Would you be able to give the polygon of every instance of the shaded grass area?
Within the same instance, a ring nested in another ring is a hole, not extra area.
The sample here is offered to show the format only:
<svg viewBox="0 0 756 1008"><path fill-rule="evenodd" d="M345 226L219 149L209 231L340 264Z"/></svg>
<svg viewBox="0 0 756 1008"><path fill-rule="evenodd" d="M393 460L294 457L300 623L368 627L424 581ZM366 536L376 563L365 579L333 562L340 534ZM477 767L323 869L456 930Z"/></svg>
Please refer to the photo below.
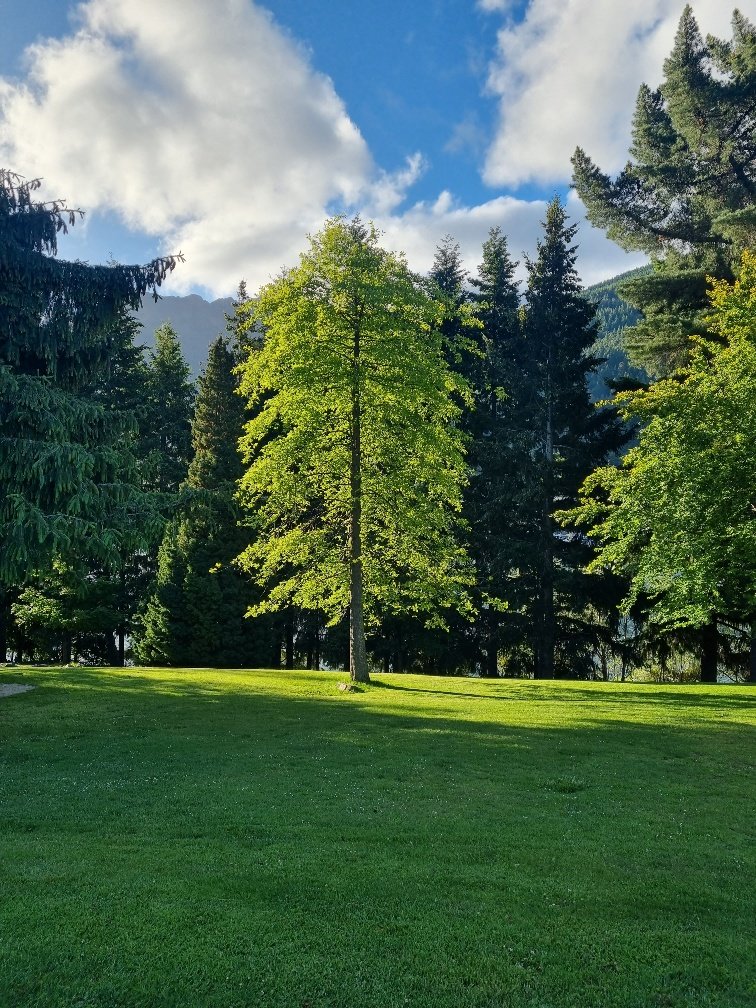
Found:
<svg viewBox="0 0 756 1008"><path fill-rule="evenodd" d="M756 1001L754 947L753 688L513 682L386 675L359 694L339 694L336 675L322 673L45 669L25 673L38 690L0 702L0 1005L27 1008L243 1008L394 1008L639 1008L752 1006ZM18 670L7 670L0 681L19 681Z"/></svg>

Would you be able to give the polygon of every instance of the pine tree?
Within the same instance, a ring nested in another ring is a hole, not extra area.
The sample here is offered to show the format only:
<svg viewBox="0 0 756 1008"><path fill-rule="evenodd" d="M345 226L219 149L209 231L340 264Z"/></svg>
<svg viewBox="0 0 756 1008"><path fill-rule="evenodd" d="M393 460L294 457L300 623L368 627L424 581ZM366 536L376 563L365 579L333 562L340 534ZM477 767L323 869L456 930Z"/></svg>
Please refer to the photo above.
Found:
<svg viewBox="0 0 756 1008"><path fill-rule="evenodd" d="M60 202L42 203L34 201L39 184L0 170L0 581L4 589L22 582L30 571L49 569L56 554L86 556L105 564L117 564L120 556L144 541L148 515L155 510L137 484L135 459L129 443L130 420L124 412L110 410L87 394L108 365L114 321L124 308L138 309L145 292L155 290L178 259L160 259L146 266L94 266L57 260L57 236L75 217Z"/></svg>
<svg viewBox="0 0 756 1008"><path fill-rule="evenodd" d="M573 156L574 183L592 222L625 249L644 251L652 257L653 272L624 283L619 290L620 295L643 312L645 318L628 331L626 340L633 359L654 375L667 375L686 361L693 336L706 334L706 276L732 280L742 249L753 245L756 234L756 137L753 126L753 110L756 99L756 30L737 10L733 15L733 41L703 40L690 6L685 6L673 49L664 66L664 81L657 91L641 86L635 109L630 162L614 181L604 174L579 147Z"/></svg>
<svg viewBox="0 0 756 1008"><path fill-rule="evenodd" d="M536 259L528 264L528 288L525 296L523 358L518 397L531 431L527 448L529 464L522 455L521 493L512 510L517 513L512 531L519 564L519 584L516 591L531 622L530 637L535 677L548 678L558 675L586 675L591 631L581 616L594 586L581 571L589 553L581 536L559 532L552 517L556 508L576 499L578 489L587 475L622 445L625 435L613 408L596 409L590 401L586 377L598 362L588 354L595 337L595 308L583 297L576 269L575 225L569 225L561 202L555 198L548 208Z"/></svg>
<svg viewBox="0 0 756 1008"><path fill-rule="evenodd" d="M59 643L64 654L74 640L88 658L113 664L124 665L126 636L131 632L133 617L143 599L149 579L145 577L145 553L157 549L162 533L160 505L170 503L151 493L148 498L151 506L142 516L148 518L138 552L120 556L118 563L104 566L83 555L69 555L56 561L53 571L30 572L26 585L12 609L16 622L22 625L26 636L47 645L56 628L66 633ZM139 425L144 413L146 393L146 368L142 347L135 343L141 325L124 309L113 321L108 330L109 355L106 364L81 390L88 399L101 405L111 415L120 414L132 422L122 433L122 443L137 462L132 476L139 486L143 481L144 451L140 435ZM135 512L131 519L137 523L141 517Z"/></svg>
<svg viewBox="0 0 756 1008"><path fill-rule="evenodd" d="M178 336L170 323L165 323L155 331L155 349L149 352L147 360L146 397L142 422L142 440L147 460L145 470L148 487L162 493L175 494L186 477L192 455L191 420L196 392L194 384L190 379L190 369L184 357Z"/></svg>
<svg viewBox="0 0 756 1008"><path fill-rule="evenodd" d="M472 282L476 290L473 298L482 327L482 357L472 377L474 408L469 421L471 439L468 456L471 478L465 497L465 514L469 524L468 549L475 562L478 611L477 637L482 671L489 676L498 676L498 656L502 646L512 648L518 635L506 635L507 621L502 622L502 603L506 602L515 614L518 609L512 572L520 566L512 530L518 519L518 504L523 492L522 480L529 468L526 452L529 444L530 426L522 398L523 386L520 372L526 355L519 313L519 293L514 277L516 266L510 258L506 238L498 228L493 228L483 247L483 260L477 277Z"/></svg>
<svg viewBox="0 0 756 1008"><path fill-rule="evenodd" d="M230 564L249 542L248 530L240 526L235 494L243 468L237 445L244 424L244 403L236 391L235 360L225 338L219 336L210 346L206 367L199 380L199 389L192 427L193 456L184 486L186 501L182 514L169 524L160 550L156 585L145 611L136 648L141 660L158 664L227 667L269 666L274 642L269 618L245 619L247 609L257 598L248 580Z"/></svg>

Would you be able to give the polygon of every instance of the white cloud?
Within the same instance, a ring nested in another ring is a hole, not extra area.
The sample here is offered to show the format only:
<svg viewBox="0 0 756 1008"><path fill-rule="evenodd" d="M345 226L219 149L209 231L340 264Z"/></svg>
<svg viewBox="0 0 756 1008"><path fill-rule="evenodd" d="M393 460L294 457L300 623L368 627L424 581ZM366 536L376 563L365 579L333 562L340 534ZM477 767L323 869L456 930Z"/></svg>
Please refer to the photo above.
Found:
<svg viewBox="0 0 756 1008"><path fill-rule="evenodd" d="M489 89L500 98L499 128L487 154L485 180L494 185L515 185L530 181L545 183L565 181L570 176L570 156L577 145L584 147L606 171L617 172L626 161L635 96L641 81L655 87L661 79L663 61L671 49L682 8L682 0L635 0L627 4L605 0L530 0L524 20L517 24L508 19L498 35L498 54L489 74ZM729 38L732 5L724 0L694 0L693 7L702 32ZM478 0L485 10L507 12L508 0ZM739 5L746 15L755 13L756 0L745 0Z"/></svg>
<svg viewBox="0 0 756 1008"><path fill-rule="evenodd" d="M78 29L65 39L43 41L27 52L28 76L21 84L0 80L0 163L28 175L45 177L49 191L91 211L112 211L136 231L161 238L164 251L182 250L188 261L173 274L165 291L183 292L198 286L215 295L231 294L242 276L253 291L286 264L294 264L308 233L318 229L333 206L353 207L382 227L390 247L405 251L414 269L428 270L438 241L448 232L460 242L467 268L475 271L490 226L499 225L509 237L512 254L533 253L546 204L501 195L477 206L461 206L449 191L401 211L409 189L426 168L424 158L417 152L395 173L378 169L330 80L314 70L302 50L251 0L97 0L88 0L78 8ZM580 268L587 283L635 264L591 227L582 224ZM569 208L576 220L582 212L574 199ZM503 0L486 0L489 7L504 8Z"/></svg>
<svg viewBox="0 0 756 1008"><path fill-rule="evenodd" d="M420 177L426 169L426 162L421 153L417 152L407 158L404 168L391 173L382 170L376 179L371 185L364 206L365 213L370 217L382 215L394 211L406 198L407 191Z"/></svg>
<svg viewBox="0 0 756 1008"><path fill-rule="evenodd" d="M419 202L399 216L378 217L376 222L383 232L385 247L406 253L410 266L424 273L430 269L438 241L449 233L458 243L468 273L474 274L481 260L482 245L492 227L499 226L508 239L509 250L513 259L519 260L518 277L522 280L525 276L523 253L533 257L542 232L541 223L545 217L547 203L541 200L523 200L508 196L501 196L479 205L470 207L456 203L450 193L444 191L434 203ZM571 194L567 201L567 211L571 221L579 225L575 243L579 246L577 267L586 286L640 265L646 261L642 255L628 255L585 220L582 205L575 195Z"/></svg>
<svg viewBox="0 0 756 1008"><path fill-rule="evenodd" d="M294 259L305 232L318 226L328 204L354 202L364 192L374 171L370 153L328 78L314 71L297 45L278 28L267 13L247 0L160 0L90 0L79 7L79 29L67 38L42 42L27 53L29 73L25 83L0 82L0 162L28 175L43 176L56 195L62 193L89 210L114 209L130 227L165 238L165 250L182 249L188 262L174 274L174 286L198 284L225 294L241 275L253 285L266 279L282 262ZM380 181L396 195L403 180Z"/></svg>

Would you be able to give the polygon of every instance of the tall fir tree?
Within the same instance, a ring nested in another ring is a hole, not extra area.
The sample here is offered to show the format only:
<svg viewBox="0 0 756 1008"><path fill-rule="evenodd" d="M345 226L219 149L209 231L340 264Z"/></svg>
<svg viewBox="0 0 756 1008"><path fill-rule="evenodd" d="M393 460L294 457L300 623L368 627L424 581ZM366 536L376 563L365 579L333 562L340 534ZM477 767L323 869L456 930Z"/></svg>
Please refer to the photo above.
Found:
<svg viewBox="0 0 756 1008"><path fill-rule="evenodd" d="M15 622L23 626L26 636L48 650L56 632L62 635L57 645L62 654L70 653L72 646L89 659L124 665L126 638L132 628L132 619L145 594L145 556L156 551L162 534L162 505L168 506L169 500L150 493L150 509L141 515L135 511L131 517L135 524L147 517L144 537L136 552L124 552L115 563L103 565L82 554L59 557L51 572L43 569L29 574L26 585L12 608ZM99 403L110 415L120 415L131 422L122 432L122 441L136 461L132 478L141 486L143 482L144 452L140 432L146 401L146 368L142 347L135 342L141 326L128 311L122 310L113 320L108 330L109 354L104 366L81 389L89 401Z"/></svg>
<svg viewBox="0 0 756 1008"><path fill-rule="evenodd" d="M624 429L612 408L596 408L591 402L586 378L598 362L588 351L595 339L595 309L583 296L576 268L575 225L569 225L561 201L556 197L547 210L543 234L535 260L528 262L528 283L524 308L523 366L519 380L521 401L531 433L520 481L521 495L513 508L517 513L513 530L518 558L518 592L529 618L533 671L537 678L587 675L592 633L583 616L595 584L581 571L589 556L584 537L559 530L553 518L555 509L575 500L583 479L625 442Z"/></svg>
<svg viewBox="0 0 756 1008"><path fill-rule="evenodd" d="M165 323L155 331L155 346L147 356L146 395L142 423L142 440L146 457L145 475L149 488L162 493L175 494L186 477L192 451L191 419L196 393L195 385L190 379L190 369L184 357L178 335L169 323Z"/></svg>
<svg viewBox="0 0 756 1008"><path fill-rule="evenodd" d="M469 421L470 434L469 459L471 478L465 497L465 512L469 529L468 549L475 563L478 616L476 631L480 668L485 676L499 675L499 652L516 646L518 635L510 624L517 621L516 579L511 574L522 566L512 528L519 521L518 506L524 491L523 481L529 470L530 426L522 395L524 389L520 372L526 355L519 308L519 295L515 275L516 264L510 258L506 238L498 227L492 229L483 247L483 260L473 281L473 300L482 328L482 356L471 378L475 405ZM502 602L509 606L509 614L503 616Z"/></svg>
<svg viewBox="0 0 756 1008"><path fill-rule="evenodd" d="M192 427L193 456L184 486L188 492L182 513L169 524L160 551L155 589L147 605L136 649L141 660L153 663L188 666L243 667L271 665L275 643L270 617L244 619L248 607L259 598L250 582L230 562L249 544L248 530L240 526L235 494L243 469L237 445L244 426L244 403L236 391L235 357L225 338L219 336L210 346L206 367L201 376Z"/></svg>
<svg viewBox="0 0 756 1008"><path fill-rule="evenodd" d="M706 334L707 276L732 281L742 248L753 246L756 235L756 138L752 114L756 99L756 28L737 11L733 15L733 37L729 43L709 37L704 42L690 6L686 6L681 18L673 50L664 65L664 81L656 91L642 85L635 108L630 162L615 180L603 173L579 147L573 156L574 184L592 222L625 249L645 252L652 258L653 272L628 281L619 288L620 295L643 312L643 319L628 331L625 338L633 359L655 376L667 375L686 362L693 337Z"/></svg>
<svg viewBox="0 0 756 1008"><path fill-rule="evenodd" d="M35 196L40 184L0 169L0 595L1 625L6 622L8 594L33 571L49 570L57 555L86 556L105 564L117 563L119 556L144 540L145 522L154 509L137 484L136 460L126 435L131 422L123 410L110 410L87 393L105 369L112 347L113 322L123 309L137 309L148 290L154 292L179 259L171 257L143 266L91 266L57 259L57 235L76 219L61 202L39 202Z"/></svg>

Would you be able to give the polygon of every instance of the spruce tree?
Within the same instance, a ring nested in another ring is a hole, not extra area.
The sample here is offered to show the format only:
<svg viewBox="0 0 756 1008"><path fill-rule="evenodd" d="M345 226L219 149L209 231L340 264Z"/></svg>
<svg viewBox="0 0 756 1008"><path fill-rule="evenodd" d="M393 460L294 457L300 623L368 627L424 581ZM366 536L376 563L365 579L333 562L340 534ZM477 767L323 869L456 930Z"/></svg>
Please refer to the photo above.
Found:
<svg viewBox="0 0 756 1008"><path fill-rule="evenodd" d="M614 409L593 406L587 387L588 374L599 362L588 353L595 339L595 308L583 297L576 269L575 225L569 225L558 197L548 207L536 260L528 262L528 285L525 299L523 354L518 396L531 433L525 435L525 455L521 454L520 497L513 505L514 521L510 528L519 565L517 592L529 617L534 676L547 679L557 675L587 675L591 632L582 615L595 585L581 571L589 557L583 537L557 530L553 516L556 508L574 500L584 478L624 443L625 435Z"/></svg>
<svg viewBox="0 0 756 1008"><path fill-rule="evenodd" d="M244 402L236 392L235 359L224 338L219 336L210 346L206 367L199 379L199 389L191 431L194 453L184 485L185 502L181 514L169 524L160 550L156 586L146 608L137 647L140 659L151 663L197 666L236 667L270 665L273 642L269 618L245 619L246 610L257 598L248 580L230 564L249 542L248 530L239 526L239 510L235 502L236 485L243 472L237 445L244 423Z"/></svg>
<svg viewBox="0 0 756 1008"><path fill-rule="evenodd" d="M729 43L709 37L704 42L690 6L686 6L680 21L674 47L664 66L664 81L656 91L643 84L637 98L629 163L614 181L604 174L579 147L573 156L574 182L592 223L625 249L646 252L652 258L653 272L624 283L619 290L622 297L642 311L644 316L625 336L632 358L655 376L666 375L686 362L691 337L706 334L707 276L732 281L742 249L753 245L756 234L756 136L753 119L756 96L756 29L737 10L733 15L733 37Z"/></svg>
<svg viewBox="0 0 756 1008"><path fill-rule="evenodd" d="M86 556L105 564L117 564L120 556L144 541L146 517L154 508L138 486L135 458L128 437L130 422L125 412L110 409L89 395L92 386L108 367L114 321L124 308L137 309L147 290L154 293L177 258L158 259L147 266L94 266L57 260L57 236L76 216L60 202L40 203L34 198L39 185L2 170L0 174L0 583L4 589L22 582L30 571L49 569L55 555Z"/></svg>
<svg viewBox="0 0 756 1008"><path fill-rule="evenodd" d="M155 331L155 346L147 356L146 393L142 424L142 438L146 459L145 473L148 487L162 493L175 494L186 477L192 454L191 420L196 392L194 384L190 379L190 369L183 355L179 338L170 323L165 323Z"/></svg>
<svg viewBox="0 0 756 1008"><path fill-rule="evenodd" d="M522 328L519 315L519 294L514 276L516 265L510 258L507 241L499 228L493 228L483 247L483 260L476 278L471 281L476 290L473 299L482 328L482 356L472 378L474 405L468 424L470 433L469 460L471 479L465 495L465 512L469 525L468 549L475 562L478 611L476 634L482 672L488 676L498 676L498 658L501 648L513 649L518 636L510 626L522 606L518 603L512 571L521 566L512 529L519 520L519 503L523 495L522 481L529 469L529 424L520 371L525 359ZM507 603L510 612L502 616L502 601Z"/></svg>

